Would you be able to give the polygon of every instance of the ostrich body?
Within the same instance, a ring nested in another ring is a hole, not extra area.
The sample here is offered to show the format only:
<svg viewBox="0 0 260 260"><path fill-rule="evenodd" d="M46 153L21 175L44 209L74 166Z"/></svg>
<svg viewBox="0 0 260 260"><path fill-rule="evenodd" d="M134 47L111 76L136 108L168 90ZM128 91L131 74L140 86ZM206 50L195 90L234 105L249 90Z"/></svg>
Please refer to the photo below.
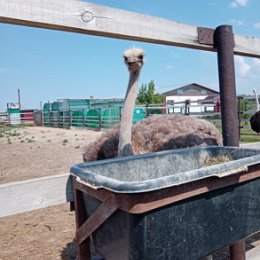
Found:
<svg viewBox="0 0 260 260"><path fill-rule="evenodd" d="M164 115L162 116L154 116L142 121L139 121L136 125L132 126L132 150L134 154L139 154L158 151L199 146L218 145L222 145L222 137L217 128L208 121L192 117L179 115ZM118 125L106 132L96 141L88 145L87 149L83 156L85 162L90 161L107 159L117 157L118 155L119 133L119 127Z"/></svg>
<svg viewBox="0 0 260 260"><path fill-rule="evenodd" d="M254 95L255 95L256 103L256 108L257 112L253 115L251 116L250 121L251 129L257 133L260 133L260 109L259 105L258 96L256 90L257 89L253 89Z"/></svg>
<svg viewBox="0 0 260 260"><path fill-rule="evenodd" d="M143 50L134 48L124 52L124 59L130 73L129 82L126 94L125 103L121 119L121 123L103 134L98 140L88 145L83 156L84 162L113 158L118 156L122 156L152 152L173 149L199 146L216 145L222 145L222 136L214 125L208 121L192 117L179 115L172 115L154 116L139 122L132 127L132 118L137 92L139 75L144 61L144 54Z"/></svg>

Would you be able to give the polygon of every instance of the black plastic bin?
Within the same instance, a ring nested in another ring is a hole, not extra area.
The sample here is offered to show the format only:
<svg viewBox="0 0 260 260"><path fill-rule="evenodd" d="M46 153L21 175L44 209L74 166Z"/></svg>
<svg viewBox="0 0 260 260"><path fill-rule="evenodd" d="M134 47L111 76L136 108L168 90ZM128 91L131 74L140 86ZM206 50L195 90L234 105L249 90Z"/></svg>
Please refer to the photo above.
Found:
<svg viewBox="0 0 260 260"><path fill-rule="evenodd" d="M77 240L80 259L91 259L86 254L86 246L88 246L89 236L92 235L96 251L107 260L155 260L159 259L192 260L200 258L226 246L259 230L260 226L260 150L247 149L230 147L197 147L119 158L76 165L72 166L71 171L76 206L77 222Z"/></svg>

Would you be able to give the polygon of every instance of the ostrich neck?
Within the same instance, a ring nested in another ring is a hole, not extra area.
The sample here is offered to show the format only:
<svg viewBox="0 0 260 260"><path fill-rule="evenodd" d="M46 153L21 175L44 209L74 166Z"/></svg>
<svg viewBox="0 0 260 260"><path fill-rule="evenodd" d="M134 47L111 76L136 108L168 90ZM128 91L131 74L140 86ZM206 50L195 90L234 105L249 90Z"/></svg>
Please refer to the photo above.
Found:
<svg viewBox="0 0 260 260"><path fill-rule="evenodd" d="M254 89L253 91L255 96L256 102L256 109L257 111L260 110L259 104L258 97L256 90Z"/></svg>
<svg viewBox="0 0 260 260"><path fill-rule="evenodd" d="M121 118L121 120L119 132L119 143L118 152L119 156L123 156L132 155L133 153L131 142L131 133L133 114L137 92L138 86L138 82L140 71L136 71L138 72L130 73L130 74L128 86L125 98L125 102L122 113Z"/></svg>

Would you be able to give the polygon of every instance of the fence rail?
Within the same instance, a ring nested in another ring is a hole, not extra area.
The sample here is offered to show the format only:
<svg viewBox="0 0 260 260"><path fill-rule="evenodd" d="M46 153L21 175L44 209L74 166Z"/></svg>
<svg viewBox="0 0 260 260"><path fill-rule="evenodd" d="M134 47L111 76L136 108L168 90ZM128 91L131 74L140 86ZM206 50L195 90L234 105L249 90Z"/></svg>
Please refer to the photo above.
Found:
<svg viewBox="0 0 260 260"><path fill-rule="evenodd" d="M68 182L69 173L62 174L44 177L23 181L0 184L0 206L1 204L0 218L16 214L38 209L43 208L50 206L57 205L71 201L73 196L72 191Z"/></svg>
<svg viewBox="0 0 260 260"><path fill-rule="evenodd" d="M0 22L21 25L81 33L85 34L124 39L175 46L212 51L217 51L213 46L213 36L214 30L207 29L209 41L205 41L205 38L199 34L203 28L179 23L165 19L112 8L85 2L69 0L64 1L56 0L47 0L41 1L29 0L25 1L15 0L1 0L0 5ZM234 35L235 46L234 51L235 54L253 57L260 57L260 39L253 37Z"/></svg>

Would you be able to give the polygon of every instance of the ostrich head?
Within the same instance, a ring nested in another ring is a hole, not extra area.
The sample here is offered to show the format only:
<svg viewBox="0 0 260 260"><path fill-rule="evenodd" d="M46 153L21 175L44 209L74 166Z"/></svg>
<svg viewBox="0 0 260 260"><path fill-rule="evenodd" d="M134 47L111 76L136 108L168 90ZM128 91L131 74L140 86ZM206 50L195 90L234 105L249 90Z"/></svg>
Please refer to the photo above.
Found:
<svg viewBox="0 0 260 260"><path fill-rule="evenodd" d="M127 50L126 50L123 55L125 64L126 64L130 73L134 73L139 71L142 67L144 63L144 52L142 49L138 48L132 48Z"/></svg>

